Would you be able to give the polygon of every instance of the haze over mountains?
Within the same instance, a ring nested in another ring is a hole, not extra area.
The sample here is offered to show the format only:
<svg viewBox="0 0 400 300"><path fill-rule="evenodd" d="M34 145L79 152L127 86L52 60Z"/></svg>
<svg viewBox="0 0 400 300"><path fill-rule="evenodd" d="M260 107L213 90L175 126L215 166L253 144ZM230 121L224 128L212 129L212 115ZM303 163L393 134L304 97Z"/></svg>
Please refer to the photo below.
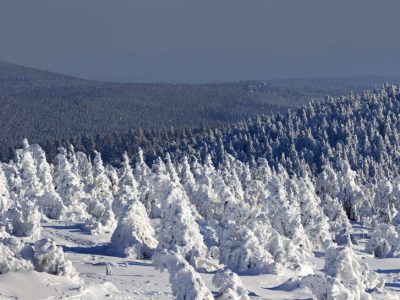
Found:
<svg viewBox="0 0 400 300"><path fill-rule="evenodd" d="M173 127L177 128L190 127L198 127L202 125L215 126L233 122L259 114L267 114L278 111L283 112L292 107L296 107L310 100L321 100L327 95L343 95L351 91L358 92L365 89L371 89L387 81L397 81L396 78L361 77L252 81L225 83L195 84L129 83L105 82L86 80L3 62L0 62L0 126L1 152L3 156L26 137L32 142L44 143L48 140L58 140L85 135L92 136L127 132L131 129Z"/></svg>

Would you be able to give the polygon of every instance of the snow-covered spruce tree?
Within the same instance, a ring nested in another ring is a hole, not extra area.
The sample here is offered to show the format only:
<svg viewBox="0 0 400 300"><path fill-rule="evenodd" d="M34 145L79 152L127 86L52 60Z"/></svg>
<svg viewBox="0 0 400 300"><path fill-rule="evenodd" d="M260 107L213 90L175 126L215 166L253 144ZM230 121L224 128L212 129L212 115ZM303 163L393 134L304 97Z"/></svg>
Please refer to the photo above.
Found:
<svg viewBox="0 0 400 300"><path fill-rule="evenodd" d="M3 164L0 163L0 217L1 219L1 214L11 207L12 203L10 196L8 184L5 174L3 170Z"/></svg>
<svg viewBox="0 0 400 300"><path fill-rule="evenodd" d="M387 257L400 257L400 238L399 229L396 230L396 227L390 224L385 223L381 223L373 228L371 234L371 238L366 245L366 251L372 254L376 257L382 258Z"/></svg>
<svg viewBox="0 0 400 300"><path fill-rule="evenodd" d="M268 184L268 188L270 192L270 196L266 200L263 207L269 217L272 227L280 234L289 238L297 245L306 251L311 250L311 243L306 234L303 226L301 222L301 212L299 200L296 193L293 189L296 188L292 181L285 176L281 179L277 176L273 176ZM286 184L286 188L281 182L281 180L285 180Z"/></svg>
<svg viewBox="0 0 400 300"><path fill-rule="evenodd" d="M112 209L112 205L114 198L112 194L111 183L105 172L105 170L100 153L96 152L93 164L93 172L94 178L92 187L89 193L90 197L85 199L87 211L92 217L85 222L85 226L94 234L108 233L113 231L116 226L115 216Z"/></svg>
<svg viewBox="0 0 400 300"><path fill-rule="evenodd" d="M24 243L16 238L7 234L6 232L0 230L0 274L4 274L10 272L19 271L23 271L33 269L33 266L30 260L24 259L21 254L21 252L25 247Z"/></svg>
<svg viewBox="0 0 400 300"><path fill-rule="evenodd" d="M166 161L165 165L167 173L169 174L171 181L175 183L179 183L180 182L180 178L179 177L176 169L174 165L171 160L169 153L167 153L165 160Z"/></svg>
<svg viewBox="0 0 400 300"><path fill-rule="evenodd" d="M85 188L85 192L89 192L90 188L93 183L93 176L92 163L90 157L86 156L86 154L82 152L76 152L75 155L76 166L73 168L73 172L75 173L78 178L80 178Z"/></svg>
<svg viewBox="0 0 400 300"><path fill-rule="evenodd" d="M220 255L219 256L220 263L224 264L233 271L246 274L278 273L284 268L300 271L303 267L301 261L305 261L305 256L308 253L293 243L286 237L279 234L276 230L271 227L268 216L263 213L261 208L253 207L251 209L247 203L242 202L228 206L218 230Z"/></svg>
<svg viewBox="0 0 400 300"><path fill-rule="evenodd" d="M319 198L315 192L315 188L311 181L307 178L302 178L297 181L298 189L298 195L300 207L301 215L301 222L304 229L308 237L311 241L314 248L322 247L326 247L333 241L329 232L330 228L328 221L328 219L325 215L321 207L321 202Z"/></svg>
<svg viewBox="0 0 400 300"><path fill-rule="evenodd" d="M169 176L164 174L156 180L157 189L160 193L161 209L161 219L160 230L158 239L159 243L157 247L157 251L161 251L165 249L180 253L197 271L210 271L216 269L209 260L208 250L204 243L203 237L200 232L199 226L196 222L192 207L182 186L176 182L172 182Z"/></svg>
<svg viewBox="0 0 400 300"><path fill-rule="evenodd" d="M189 199L193 199L196 195L198 191L198 186L195 179L190 166L187 156L184 156L181 162L181 166L180 179L182 185Z"/></svg>
<svg viewBox="0 0 400 300"><path fill-rule="evenodd" d="M254 233L253 231L245 226L241 226L232 221L227 221L219 232L219 262L236 272L243 274L274 274L278 273L278 269L273 257L264 247L262 243Z"/></svg>
<svg viewBox="0 0 400 300"><path fill-rule="evenodd" d="M173 295L176 300L209 300L214 299L210 291L206 286L202 279L192 266L188 264L181 254L164 249L164 250L155 253L153 257L153 263L156 269L160 270L162 273L166 268L170 275L170 280Z"/></svg>
<svg viewBox="0 0 400 300"><path fill-rule="evenodd" d="M107 165L106 168L106 174L109 179L111 183L111 190L114 197L117 195L119 188L119 179L117 170L111 165Z"/></svg>
<svg viewBox="0 0 400 300"><path fill-rule="evenodd" d="M60 149L60 153L56 157L56 162L54 174L54 178L55 190L60 196L66 208L66 219L72 221L85 221L88 217L86 210L86 206L83 201L87 196L83 189L83 185L80 179L72 170L71 165L67 158L65 149Z"/></svg>
<svg viewBox="0 0 400 300"><path fill-rule="evenodd" d="M141 164L137 163L135 171L135 178L140 178L138 179L139 187L139 198L146 208L147 211L150 218L161 218L161 206L160 199L165 196L165 191L166 185L164 185L165 182L169 182L170 179L168 174L164 163L161 158L157 158L157 160L153 163L151 171L147 170L144 160ZM146 170L141 176L138 176L139 170Z"/></svg>
<svg viewBox="0 0 400 300"><path fill-rule="evenodd" d="M8 189L11 201L15 203L16 199L22 195L22 181L19 175L18 170L16 164L12 161L11 160L8 164L4 163L2 163L2 167L6 178L7 179Z"/></svg>
<svg viewBox="0 0 400 300"><path fill-rule="evenodd" d="M377 215L375 220L379 223L390 223L397 213L397 210L395 206L396 201L394 191L391 182L385 179L379 182L376 188L376 191L374 196L374 200L373 204L371 208L375 210Z"/></svg>
<svg viewBox="0 0 400 300"><path fill-rule="evenodd" d="M120 218L117 226L111 237L111 244L114 252L120 256L132 257L138 259L147 259L151 258L158 243L155 237L156 235L148 217L146 210L143 204L136 199L132 199L128 198L129 203L125 208L127 211L124 217Z"/></svg>
<svg viewBox="0 0 400 300"><path fill-rule="evenodd" d="M31 152L29 142L24 138L23 144L23 148L16 150L15 154L16 158L16 164L21 182L21 192L23 196L27 198L31 201L36 201L37 198L42 195L42 191L37 175L37 167Z"/></svg>
<svg viewBox="0 0 400 300"><path fill-rule="evenodd" d="M244 287L241 280L237 274L228 269L224 270L220 270L216 272L212 279L212 282L215 287L218 288L218 293L214 297L215 299L224 300L230 299L233 300L250 300L248 295L248 291Z"/></svg>
<svg viewBox="0 0 400 300"><path fill-rule="evenodd" d="M337 299L371 299L371 291L378 291L384 287L384 281L374 272L369 270L365 262L359 262L356 255L350 247L345 246L343 247L330 247L326 253L324 270L322 274L309 275L303 278L301 282L301 287L308 289L315 295L317 299L326 299L330 300Z"/></svg>
<svg viewBox="0 0 400 300"><path fill-rule="evenodd" d="M210 164L200 165L196 159L193 163L193 168L196 182L195 183L196 188L192 190L191 199L190 197L191 203L195 204L196 209L201 216L206 219L214 219L219 220L223 212L224 211L220 209L222 200L219 196L217 192L214 188L213 179L216 172L213 166ZM223 184L222 188L226 184Z"/></svg>
<svg viewBox="0 0 400 300"><path fill-rule="evenodd" d="M144 159L143 151L139 147L137 161L135 165L134 174L135 179L138 184L138 191L139 199L143 204L145 206L149 216L152 218L159 218L161 213L159 199L156 198L153 182L154 176L155 176L147 165Z"/></svg>
<svg viewBox="0 0 400 300"><path fill-rule="evenodd" d="M138 200L138 189L137 191L138 186L133 174L133 171L130 164L130 160L126 152L124 152L122 166L119 170L119 175L120 173L118 192L112 204L112 209L117 218L123 217L127 211L127 206L130 201Z"/></svg>
<svg viewBox="0 0 400 300"><path fill-rule="evenodd" d="M338 177L339 187L338 199L342 203L347 215L350 220L355 221L360 221L362 216L361 208L364 204L365 198L362 192L361 188L357 182L357 173L352 170L347 160L341 161L341 169Z"/></svg>
<svg viewBox="0 0 400 300"><path fill-rule="evenodd" d="M58 219L64 214L65 208L61 198L56 192L54 187L52 169L51 165L47 162L45 153L42 148L38 145L34 144L29 146L29 150L36 163L37 176L40 186L40 191L37 195L37 200L38 206L40 211L49 218L54 219Z"/></svg>
<svg viewBox="0 0 400 300"><path fill-rule="evenodd" d="M344 244L350 241L350 233L351 225L342 205L339 201L337 197L340 189L336 172L333 169L330 165L326 165L322 173L318 175L316 189L317 194L321 199L321 205L325 214L329 220L330 230L334 240L336 242L339 244Z"/></svg>
<svg viewBox="0 0 400 300"><path fill-rule="evenodd" d="M226 207L230 202L235 203L240 201L233 196L230 188L225 183L222 177L213 166L210 157L207 157L204 165L201 165L195 160L193 164L193 171L195 175L196 187L192 194L191 201L195 206L199 214L206 220L214 220L218 222L220 221L224 213Z"/></svg>

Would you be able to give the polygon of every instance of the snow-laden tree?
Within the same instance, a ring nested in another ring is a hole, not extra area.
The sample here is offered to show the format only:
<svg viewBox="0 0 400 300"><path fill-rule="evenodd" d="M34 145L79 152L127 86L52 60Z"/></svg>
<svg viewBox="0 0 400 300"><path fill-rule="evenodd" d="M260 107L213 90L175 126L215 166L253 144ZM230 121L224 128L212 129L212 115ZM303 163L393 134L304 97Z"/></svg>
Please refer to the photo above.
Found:
<svg viewBox="0 0 400 300"><path fill-rule="evenodd" d="M115 198L112 204L112 209L117 218L123 217L127 211L127 206L130 201L138 200L139 197L138 192L138 186L136 181L134 177L132 168L130 164L130 160L126 152L125 154L124 152L122 165L119 170L119 174L118 192L115 196Z"/></svg>
<svg viewBox="0 0 400 300"><path fill-rule="evenodd" d="M151 225L145 208L141 202L137 200L134 200L126 206L127 213L119 220L116 228L111 237L111 244L114 252L120 256L132 257L138 259L146 259L151 258L158 243L154 229Z"/></svg>
<svg viewBox="0 0 400 300"><path fill-rule="evenodd" d="M230 189L234 197L239 201L243 201L245 198L243 187L241 180L237 171L241 168L237 164L241 164L234 157L225 153L223 163L220 168L222 177L225 183Z"/></svg>
<svg viewBox="0 0 400 300"><path fill-rule="evenodd" d="M366 200L363 194L362 189L357 182L357 173L351 169L348 161L345 160L341 162L341 169L338 177L339 187L338 197L339 201L343 204L344 209L349 219L355 221L359 221L364 213L361 210Z"/></svg>
<svg viewBox="0 0 400 300"><path fill-rule="evenodd" d="M53 180L52 168L50 164L46 161L46 155L42 148L38 145L34 144L29 146L29 151L34 159L36 164L36 175L38 179L40 187L38 187L37 196L37 203L40 211L50 219L58 219L62 216L65 211L65 207L61 198L56 192Z"/></svg>
<svg viewBox="0 0 400 300"><path fill-rule="evenodd" d="M40 223L41 219L41 215L38 210L37 206L28 200L28 198L22 198L16 206L10 209L5 213L4 220L6 231L10 234L19 237L27 237L35 241L40 237L41 229Z"/></svg>
<svg viewBox="0 0 400 300"><path fill-rule="evenodd" d="M152 172L146 163L144 159L143 151L139 147L137 159L134 170L134 175L135 179L138 184L138 191L139 199L143 204L146 208L147 211L150 218L159 218L161 213L160 210L160 203L155 191L153 183L154 178L156 175L152 173ZM155 169L160 170L161 173L167 171L161 166L160 168L156 167L157 163L163 162L159 159L153 166Z"/></svg>
<svg viewBox="0 0 400 300"><path fill-rule="evenodd" d="M170 177L166 169L165 163L160 159L162 158L157 158L152 167L152 170L150 171L144 161L140 162L140 161L136 164L135 173L135 179L136 177L139 184L139 198L146 208L147 211L150 218L161 218L161 205L160 200L165 194L166 182L170 182Z"/></svg>
<svg viewBox="0 0 400 300"><path fill-rule="evenodd" d="M90 157L86 156L86 154L82 152L76 152L75 155L76 165L75 170L73 170L76 175L82 182L85 188L85 192L89 192L90 188L93 183L93 176L92 163Z"/></svg>
<svg viewBox="0 0 400 300"><path fill-rule="evenodd" d="M232 221L228 221L224 225L219 234L219 262L236 272L243 274L265 274L263 273L276 274L278 271L273 256L265 249L263 244L258 238L253 231L244 226L236 224Z"/></svg>
<svg viewBox="0 0 400 300"><path fill-rule="evenodd" d="M16 150L16 164L21 182L22 196L26 197L32 201L35 201L38 196L41 196L42 192L39 180L37 176L37 168L36 163L34 159L30 150L30 146L25 138L23 142L23 148Z"/></svg>
<svg viewBox="0 0 400 300"><path fill-rule="evenodd" d="M301 212L299 200L297 196L297 192L293 189L297 188L290 179L286 179L280 179L278 176L273 176L268 184L268 188L271 193L265 201L263 208L267 213L273 228L278 231L278 233L290 239L301 248L305 250L311 250L311 243L307 236L301 221ZM281 180L286 180L286 188L281 182Z"/></svg>
<svg viewBox="0 0 400 300"><path fill-rule="evenodd" d="M33 253L32 260L35 270L39 272L44 272L55 275L59 275L66 276L72 279L78 279L78 274L70 261L65 259L64 253L61 247L58 247L54 241L48 238L44 238L35 242L33 248Z"/></svg>
<svg viewBox="0 0 400 300"><path fill-rule="evenodd" d="M16 199L22 195L22 181L19 175L18 169L16 165L12 160L8 164L4 163L2 165L2 169L3 167L4 174L7 180L9 194L12 201L14 203Z"/></svg>
<svg viewBox="0 0 400 300"><path fill-rule="evenodd" d="M0 163L0 217L3 212L4 212L9 208L11 207L12 203L10 196L8 184L5 174L3 170L3 164Z"/></svg>
<svg viewBox="0 0 400 300"><path fill-rule="evenodd" d="M86 211L86 206L84 203L84 199L86 199L87 195L84 191L84 187L80 179L72 170L71 165L66 156L65 150L61 149L61 151L56 157L56 162L54 174L54 178L55 190L60 196L66 208L66 219L73 221L83 221L87 219L88 215Z"/></svg>
<svg viewBox="0 0 400 300"><path fill-rule="evenodd" d="M343 244L347 243L350 239L350 231L351 225L345 211L344 211L342 203L340 203L337 197L340 189L336 172L332 168L330 165L326 165L322 173L318 175L316 189L317 194L321 199L321 205L325 214L329 220L330 230L336 243Z"/></svg>
<svg viewBox="0 0 400 300"><path fill-rule="evenodd" d="M135 178L137 182L142 182L145 178L151 174L151 170L150 169L146 163L144 157L143 151L140 147L138 150L138 152L137 161L135 165Z"/></svg>
<svg viewBox="0 0 400 300"><path fill-rule="evenodd" d="M112 192L110 180L106 174L103 162L100 153L96 152L93 162L93 175L94 177L92 187L89 194L91 196L85 200L87 208L87 211L92 217L86 221L86 226L91 232L93 234L107 233L111 232L115 229L116 225L115 215L112 209L112 204L114 200Z"/></svg>
<svg viewBox="0 0 400 300"><path fill-rule="evenodd" d="M315 274L304 277L301 282L301 287L308 289L315 295L317 299L361 299L372 299L370 292L374 290L378 291L384 287L384 281L374 272L369 270L365 262L360 262L356 255L350 247L345 246L343 247L332 247L327 250L325 260L325 265L322 273Z"/></svg>
<svg viewBox="0 0 400 300"><path fill-rule="evenodd" d="M332 239L329 231L330 227L328 221L328 219L325 215L321 207L321 202L319 198L315 192L315 188L311 181L307 178L302 178L297 181L298 189L298 195L301 213L301 222L304 229L308 237L311 241L314 248L321 247L321 246L326 247L331 243Z"/></svg>
<svg viewBox="0 0 400 300"><path fill-rule="evenodd" d="M111 165L107 165L106 168L106 174L109 179L111 183L111 190L114 197L116 196L118 192L119 182L119 178L118 173L116 168L115 168Z"/></svg>
<svg viewBox="0 0 400 300"><path fill-rule="evenodd" d="M198 190L198 186L195 179L190 166L187 156L184 156L181 162L181 165L180 170L181 168L180 177L180 181L189 199L193 199L195 197Z"/></svg>
<svg viewBox="0 0 400 300"><path fill-rule="evenodd" d="M250 300L248 293L238 275L228 269L220 270L216 272L212 279L212 282L215 287L218 288L218 293L214 297L215 299L222 300Z"/></svg>
<svg viewBox="0 0 400 300"><path fill-rule="evenodd" d="M227 207L226 212L222 221L219 225L218 233L219 239L219 257L220 263L224 264L233 271L240 273L251 273L255 274L266 273L278 273L284 268L295 270L299 270L304 267L301 262L309 253L300 247L291 242L287 237L281 235L271 226L268 215L265 215L260 208L250 208L247 203L242 203L231 205Z"/></svg>
<svg viewBox="0 0 400 300"><path fill-rule="evenodd" d="M224 213L226 206L230 203L235 203L240 200L235 199L231 189L227 186L222 177L217 171L213 165L210 157L207 157L204 165L200 165L197 161L194 161L193 166L193 171L195 175L196 184L195 182L196 189L194 189L190 200L195 206L199 214L206 220L214 219L216 221L220 221Z"/></svg>
<svg viewBox="0 0 400 300"><path fill-rule="evenodd" d="M394 191L391 182L385 179L378 183L374 197L374 202L371 208L375 210L377 215L376 218L377 222L382 223L390 223L397 213L397 210L395 206L395 201L396 203Z"/></svg>
<svg viewBox="0 0 400 300"><path fill-rule="evenodd" d="M171 181L175 183L179 183L180 181L180 177L179 179L178 173L173 163L169 154L168 152L165 159L165 164L166 170L170 177Z"/></svg>
<svg viewBox="0 0 400 300"><path fill-rule="evenodd" d="M9 235L5 231L0 231L0 274L4 274L10 272L19 271L23 271L33 269L32 261L26 259L22 256L21 251L25 248L25 244L20 240L14 237Z"/></svg>
<svg viewBox="0 0 400 300"><path fill-rule="evenodd" d="M400 257L400 238L399 229L394 226L390 224L384 223L380 223L372 229L371 236L370 240L366 243L366 251L372 254L376 257L384 258L385 257Z"/></svg>
<svg viewBox="0 0 400 300"><path fill-rule="evenodd" d="M210 263L209 258L208 250L204 242L203 236L201 235L199 226L196 222L190 203L183 189L180 185L174 185L170 180L161 184L165 186L165 194L161 199L161 219L160 230L158 239L159 243L157 247L157 252L165 249L179 252L197 271L210 271L215 269L214 265Z"/></svg>
<svg viewBox="0 0 400 300"><path fill-rule="evenodd" d="M173 295L176 300L209 300L214 299L210 290L206 286L200 275L195 270L185 259L181 254L164 249L164 250L155 253L153 257L153 263L156 269L160 270L162 273L166 268L170 275L170 280Z"/></svg>

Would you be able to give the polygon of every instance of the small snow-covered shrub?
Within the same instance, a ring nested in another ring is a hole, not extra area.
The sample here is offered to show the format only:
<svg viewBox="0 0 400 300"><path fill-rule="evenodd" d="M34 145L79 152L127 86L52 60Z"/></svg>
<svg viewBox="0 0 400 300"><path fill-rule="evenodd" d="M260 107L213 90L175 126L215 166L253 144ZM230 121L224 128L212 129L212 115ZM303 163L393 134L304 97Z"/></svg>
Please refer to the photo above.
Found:
<svg viewBox="0 0 400 300"><path fill-rule="evenodd" d="M35 270L39 272L46 272L55 275L61 275L66 276L72 278L77 278L77 273L75 269L70 261L66 260L63 250L59 247L56 244L53 240L46 238L34 242L34 246L32 260Z"/></svg>
<svg viewBox="0 0 400 300"><path fill-rule="evenodd" d="M143 204L137 200L132 203L132 204L128 210L127 216L119 220L117 227L113 233L111 240L112 247L118 256L127 256L139 259L146 259L151 257L158 243L156 239L154 230L150 223L146 210Z"/></svg>
<svg viewBox="0 0 400 300"><path fill-rule="evenodd" d="M166 250L161 250L163 251L156 252L153 258L154 267L162 272L166 268L170 275L169 281L170 281L173 294L176 300L209 300L214 299L210 291L206 286L199 274L195 271L193 267L189 265L187 261L178 253Z"/></svg>
<svg viewBox="0 0 400 300"><path fill-rule="evenodd" d="M14 237L10 236L3 232L0 232L0 275L8 272L17 271L21 271L26 270L33 269L32 263L28 260L24 259L21 255L21 251L24 247L24 243Z"/></svg>
<svg viewBox="0 0 400 300"><path fill-rule="evenodd" d="M236 272L241 273L251 273L255 274L268 273L277 273L277 267L272 256L263 246L253 232L245 227L239 226L231 222L225 224L222 234L220 237L220 251L219 260L220 262Z"/></svg>
<svg viewBox="0 0 400 300"><path fill-rule="evenodd" d="M38 208L26 199L22 199L21 202L25 201L22 206L16 207L11 209L6 212L5 223L6 230L8 233L17 237L28 237L33 240L37 240L40 236L41 228L40 223L41 219L41 215L38 210Z"/></svg>
<svg viewBox="0 0 400 300"><path fill-rule="evenodd" d="M228 269L226 270L220 270L213 276L212 281L213 285L219 290L218 294L215 297L215 299L222 300L249 300L248 294L247 290L243 286L241 280L238 275Z"/></svg>
<svg viewBox="0 0 400 300"><path fill-rule="evenodd" d="M44 215L51 219L60 219L60 218L63 214L65 210L65 208L61 198L58 194L53 191L54 192L50 192L46 193L38 199L38 203L39 209Z"/></svg>
<svg viewBox="0 0 400 300"><path fill-rule="evenodd" d="M324 270L324 274L315 274L304 277L301 282L300 286L309 290L315 295L317 299L370 299L371 297L368 291L379 290L384 286L384 282L375 272L371 272L365 263L358 261L356 256L350 247L332 247L327 250L326 254Z"/></svg>
<svg viewBox="0 0 400 300"><path fill-rule="evenodd" d="M376 257L384 258L385 257L400 257L400 238L399 234L396 230L395 226L385 223L381 223L373 229L371 234L371 238L366 245L366 251L372 254Z"/></svg>

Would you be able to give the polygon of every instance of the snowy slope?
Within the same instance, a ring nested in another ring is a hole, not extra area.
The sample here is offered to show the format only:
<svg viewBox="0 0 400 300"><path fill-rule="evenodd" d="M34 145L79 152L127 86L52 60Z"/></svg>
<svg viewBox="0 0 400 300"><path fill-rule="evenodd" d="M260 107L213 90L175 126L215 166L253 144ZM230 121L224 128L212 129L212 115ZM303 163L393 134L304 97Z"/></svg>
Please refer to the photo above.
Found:
<svg viewBox="0 0 400 300"><path fill-rule="evenodd" d="M63 222L54 221L42 224L43 228L42 237L50 237L64 248L67 257L73 264L79 273L82 283L78 284L66 278L33 271L23 272L13 272L0 276L0 299L56 299L60 298L79 299L173 299L167 272L161 273L155 270L150 260L138 260L109 256L107 243L111 239L109 234L93 236L81 231L76 224L67 224ZM299 274L292 272L285 272L284 274L276 275L268 274L252 276L240 276L252 299L312 299L311 293L298 287ZM400 299L400 263L398 259L392 258L377 259L362 251L366 240L360 238L359 245L354 246L359 257L366 260L371 268L386 278L385 290L393 294L392 298L388 295L374 296L383 299ZM319 251L312 260L314 264L314 270L321 270L324 264L323 253ZM201 274L207 285L210 289L216 291L211 281L213 274ZM354 224L353 229L354 233L359 234L366 233L366 229L360 228L359 224ZM107 264L111 274L106 274Z"/></svg>

